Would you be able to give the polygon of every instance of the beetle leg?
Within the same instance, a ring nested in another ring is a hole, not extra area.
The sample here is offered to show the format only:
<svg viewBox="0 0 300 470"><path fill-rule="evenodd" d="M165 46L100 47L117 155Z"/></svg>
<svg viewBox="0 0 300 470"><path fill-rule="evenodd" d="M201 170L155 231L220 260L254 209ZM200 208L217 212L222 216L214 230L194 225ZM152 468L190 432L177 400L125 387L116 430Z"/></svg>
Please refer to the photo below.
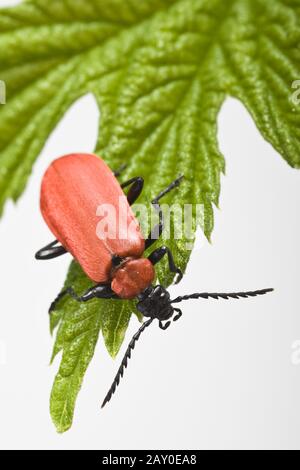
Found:
<svg viewBox="0 0 300 470"><path fill-rule="evenodd" d="M123 171L127 166L126 164L122 164L117 170L113 172L114 176L116 177L120 176Z"/></svg>
<svg viewBox="0 0 300 470"><path fill-rule="evenodd" d="M112 290L110 286L106 284L98 284L88 289L80 296L78 296L72 288L67 288L67 293L75 300L79 302L85 302L95 298L102 298L109 299L113 298L117 299L118 297Z"/></svg>
<svg viewBox="0 0 300 470"><path fill-rule="evenodd" d="M127 200L130 206L131 205L137 200L143 189L144 181L142 177L135 177L121 184L121 187L124 188L130 185L132 185L131 186L127 194Z"/></svg>
<svg viewBox="0 0 300 470"><path fill-rule="evenodd" d="M74 290L70 287L62 291L52 303L49 310L50 315L52 311L55 310L57 304L61 299L63 297L68 294L75 300L79 302L85 302L95 298L116 299L120 298L112 291L109 285L105 284L98 284L86 290L82 295L78 296Z"/></svg>
<svg viewBox="0 0 300 470"><path fill-rule="evenodd" d="M64 254L68 252L67 251L62 245L54 246L58 244L58 240L54 240L54 241L47 245L41 249L35 254L35 258L39 260L46 260L54 258Z"/></svg>
<svg viewBox="0 0 300 470"><path fill-rule="evenodd" d="M182 175L171 183L168 187L159 193L157 197L152 200L151 203L156 211L158 212L159 217L159 221L158 223L149 234L145 242L145 249L146 249L152 245L161 235L163 230L164 224L163 212L160 206L159 201L161 198L172 190L180 185L182 178L183 180L183 175Z"/></svg>
<svg viewBox="0 0 300 470"><path fill-rule="evenodd" d="M157 264L167 253L168 259L169 268L172 273L176 273L178 274L177 278L175 282L177 284L181 280L183 275L181 270L176 265L171 251L168 247L164 246L158 248L151 253L148 258L153 265Z"/></svg>
<svg viewBox="0 0 300 470"><path fill-rule="evenodd" d="M49 309L48 312L50 314L55 310L58 303L64 296L68 294L67 288L59 293L55 299L51 304Z"/></svg>

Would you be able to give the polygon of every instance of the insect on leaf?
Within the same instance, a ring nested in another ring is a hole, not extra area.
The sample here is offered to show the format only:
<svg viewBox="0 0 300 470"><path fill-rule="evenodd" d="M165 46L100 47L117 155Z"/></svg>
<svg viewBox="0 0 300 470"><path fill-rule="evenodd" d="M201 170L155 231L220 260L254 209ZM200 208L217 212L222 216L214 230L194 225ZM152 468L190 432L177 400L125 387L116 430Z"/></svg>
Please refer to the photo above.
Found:
<svg viewBox="0 0 300 470"><path fill-rule="evenodd" d="M217 143L217 117L225 98L230 95L239 99L248 109L261 133L292 167L300 168L300 109L291 98L294 91L292 85L300 76L300 2L295 0L79 0L72 2L65 0L33 0L0 12L0 79L7 84L7 103L0 107L0 209L8 198L16 200L24 190L34 162L50 133L72 103L81 96L90 92L94 94L101 110L99 137L96 150L114 170L126 161L127 167L122 179L140 175L145 178L145 190L139 202L148 202L177 176L184 173L185 179L180 188L164 201L176 204L202 204L204 215L201 223L206 236L210 237L213 227L213 206L218 204L220 189L220 177L225 165ZM58 327L54 355L62 350L63 358L51 395L51 413L58 430L65 432L71 425L77 395L101 329L110 355L115 356L120 348L134 304L118 302L92 302L82 306L69 299L64 299L51 319L51 329ZM189 238L172 238L167 241L181 270L186 269L194 234ZM68 279L79 294L89 283L82 271L73 262ZM159 280L166 285L171 282L164 262L158 270ZM198 223L194 218L193 230Z"/></svg>

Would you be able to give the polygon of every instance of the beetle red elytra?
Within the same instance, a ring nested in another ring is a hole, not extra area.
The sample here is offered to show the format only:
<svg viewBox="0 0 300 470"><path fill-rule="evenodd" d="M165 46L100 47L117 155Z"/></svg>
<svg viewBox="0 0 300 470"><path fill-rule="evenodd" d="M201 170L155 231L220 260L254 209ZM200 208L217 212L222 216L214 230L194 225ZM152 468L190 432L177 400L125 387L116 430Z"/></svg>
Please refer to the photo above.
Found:
<svg viewBox="0 0 300 470"><path fill-rule="evenodd" d="M266 294L274 289L266 289L248 292L228 293L198 293L181 296L171 300L168 291L161 285L153 285L155 274L155 265L166 255L170 271L176 275L176 284L182 279L182 271L176 266L171 250L164 245L156 249L146 258L142 255L162 234L164 223L163 214L159 202L161 198L180 185L183 175L177 178L158 194L151 202L159 217L158 223L150 232L146 240L142 234L139 224L130 207L137 199L142 192L144 181L140 175L120 184L117 179L122 171L113 172L99 156L79 153L66 155L52 162L42 179L40 203L42 215L56 239L35 254L37 260L48 260L70 252L88 276L96 284L81 295L76 294L71 286L61 292L50 306L49 313L53 311L61 298L67 294L79 302L85 302L94 298L117 299L137 299L136 307L148 320L143 323L130 342L114 381L105 398L102 407L110 400L117 387L126 367L132 351L142 332L157 318L161 329L165 330L170 326L171 320L176 321L182 316L182 311L172 305L190 299L214 299L245 298ZM110 204L119 216L118 210L126 211L120 215L125 217L126 234L118 231L115 238L109 237L102 239L97 235L97 225L99 221L96 209L103 204ZM129 186L127 196L122 190Z"/></svg>

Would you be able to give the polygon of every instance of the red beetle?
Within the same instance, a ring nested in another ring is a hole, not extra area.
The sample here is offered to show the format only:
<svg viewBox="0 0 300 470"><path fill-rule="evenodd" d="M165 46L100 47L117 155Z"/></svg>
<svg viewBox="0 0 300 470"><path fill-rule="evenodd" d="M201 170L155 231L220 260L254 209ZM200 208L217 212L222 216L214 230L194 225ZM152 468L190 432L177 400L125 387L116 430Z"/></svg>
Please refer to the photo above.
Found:
<svg viewBox="0 0 300 470"><path fill-rule="evenodd" d="M172 301L167 290L161 285L152 286L155 276L154 265L167 254L170 272L177 274L177 283L182 277L181 271L175 264L171 251L165 246L155 249L146 259L143 254L160 236L163 229L163 215L159 202L162 197L180 184L182 176L176 179L151 202L159 216L159 222L150 232L146 240L142 235L139 224L129 206L134 203L142 191L144 182L142 177L135 177L120 185L116 178L121 172L113 173L101 158L91 154L70 154L55 160L47 170L42 180L40 205L42 214L56 240L40 250L35 255L36 259L43 260L54 258L68 252L76 259L89 278L97 283L79 297L70 286L60 293L50 307L49 312L54 310L58 301L66 294L71 295L75 300L84 302L94 298L119 299L130 299L137 298L137 309L150 320L144 322L132 339L129 345L117 374L102 406L109 401L119 382L135 344L143 330L151 324L154 319L158 319L160 328L165 329L169 327L171 316L175 322L182 316L181 310L171 305L185 300L201 298L228 299L261 295L273 290L265 289L257 291L226 294L220 293L199 293L178 297ZM113 215L113 219L119 222L108 235L100 225L103 206ZM129 185L127 196L122 190Z"/></svg>

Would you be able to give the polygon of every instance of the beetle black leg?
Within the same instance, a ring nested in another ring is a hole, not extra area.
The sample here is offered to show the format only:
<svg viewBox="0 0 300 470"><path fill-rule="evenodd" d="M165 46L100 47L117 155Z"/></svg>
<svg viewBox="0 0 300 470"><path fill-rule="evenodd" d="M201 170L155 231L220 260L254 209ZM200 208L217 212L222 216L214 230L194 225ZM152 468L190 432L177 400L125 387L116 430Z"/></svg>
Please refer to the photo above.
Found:
<svg viewBox="0 0 300 470"><path fill-rule="evenodd" d="M65 295L69 295L75 300L79 302L85 302L95 298L116 299L120 298L112 291L109 285L103 284L98 284L85 291L82 295L78 296L74 290L70 287L62 291L52 303L50 307L49 312L50 313L55 309L57 304Z"/></svg>
<svg viewBox="0 0 300 470"><path fill-rule="evenodd" d="M54 241L47 245L41 249L35 254L35 258L39 260L46 260L54 258L62 255L68 252L67 251L62 245L54 246L60 243L56 240L54 240Z"/></svg>
<svg viewBox="0 0 300 470"><path fill-rule="evenodd" d="M79 302L85 302L95 298L101 298L110 299L114 298L117 299L118 297L112 290L110 286L106 284L98 284L90 288L80 296L77 295L72 288L67 288L67 292L73 299L78 301Z"/></svg>
<svg viewBox="0 0 300 470"><path fill-rule="evenodd" d="M131 186L127 194L127 198L129 205L132 205L137 199L141 193L143 188L144 182L143 178L141 177L135 177L121 184L121 187L124 188L130 185L132 185Z"/></svg>
<svg viewBox="0 0 300 470"><path fill-rule="evenodd" d="M123 171L127 166L126 164L122 164L117 170L113 172L114 176L116 177L120 176Z"/></svg>
<svg viewBox="0 0 300 470"><path fill-rule="evenodd" d="M181 280L183 275L181 270L176 266L171 250L167 247L163 246L158 248L151 253L148 258L151 262L153 265L157 264L167 253L168 259L169 268L172 273L176 273L178 274L177 278L175 282L177 284Z"/></svg>
<svg viewBox="0 0 300 470"><path fill-rule="evenodd" d="M169 321L164 324L163 325L162 321L159 321L159 327L163 330L165 330L170 326L171 322Z"/></svg>
<svg viewBox="0 0 300 470"><path fill-rule="evenodd" d="M145 249L149 248L161 235L164 227L163 213L160 206L159 201L161 198L175 188L179 186L183 178L183 175L182 175L171 183L169 186L159 193L157 197L152 200L151 203L156 211L158 212L159 217L159 221L158 223L149 234L145 242Z"/></svg>
<svg viewBox="0 0 300 470"><path fill-rule="evenodd" d="M64 296L68 294L68 290L66 288L65 290L61 291L57 296L53 302L52 302L48 311L49 314L56 309L56 307L59 302Z"/></svg>

